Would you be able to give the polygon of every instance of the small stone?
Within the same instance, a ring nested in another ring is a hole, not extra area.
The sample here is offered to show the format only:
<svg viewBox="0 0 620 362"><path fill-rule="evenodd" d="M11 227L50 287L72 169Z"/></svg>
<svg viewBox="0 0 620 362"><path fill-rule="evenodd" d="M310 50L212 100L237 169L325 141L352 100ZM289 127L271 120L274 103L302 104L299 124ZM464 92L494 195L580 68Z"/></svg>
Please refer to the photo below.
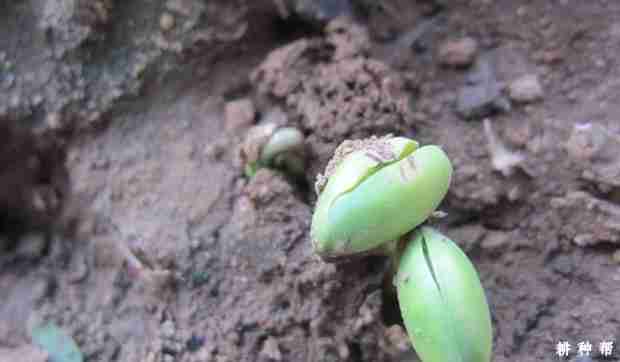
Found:
<svg viewBox="0 0 620 362"><path fill-rule="evenodd" d="M160 329L162 337L167 338L173 338L176 333L176 328L174 322L170 320L165 320L167 321L163 322Z"/></svg>
<svg viewBox="0 0 620 362"><path fill-rule="evenodd" d="M396 324L386 329L385 334L389 342L400 352L405 352L410 350L409 338L402 326Z"/></svg>
<svg viewBox="0 0 620 362"><path fill-rule="evenodd" d="M454 240L458 241L460 246L464 247L466 249L471 249L472 246L476 245L483 239L486 234L486 230L479 224L476 223L472 224L468 224L454 228L450 229L447 235ZM477 169L473 169L474 174L478 172ZM459 173L462 172L462 167L459 171Z"/></svg>
<svg viewBox="0 0 620 362"><path fill-rule="evenodd" d="M241 99L229 102L225 105L225 116L226 128L230 131L246 128L252 125L254 121L256 112L254 104L250 99Z"/></svg>
<svg viewBox="0 0 620 362"><path fill-rule="evenodd" d="M17 108L21 102L21 98L19 94L13 94L15 95L11 96L9 104L11 108Z"/></svg>
<svg viewBox="0 0 620 362"><path fill-rule="evenodd" d="M58 129L62 126L60 118L60 114L56 112L51 112L53 113L48 114L46 118L46 124L50 129L54 130Z"/></svg>
<svg viewBox="0 0 620 362"><path fill-rule="evenodd" d="M563 53L559 50L545 50L547 51L543 51L541 55L541 59L544 64L553 64L561 62L564 58Z"/></svg>
<svg viewBox="0 0 620 362"><path fill-rule="evenodd" d="M55 281L54 277L50 275L46 277L37 279L31 282L30 291L32 300L36 303L40 302L51 295L53 293L55 286Z"/></svg>
<svg viewBox="0 0 620 362"><path fill-rule="evenodd" d="M596 243L597 241L593 234L586 233L582 233L584 234L579 234L574 237L573 240L576 245L581 246L591 245Z"/></svg>
<svg viewBox="0 0 620 362"><path fill-rule="evenodd" d="M89 268L87 263L86 258L83 254L79 254L75 256L73 261L71 270L68 276L70 282L74 283L78 283L86 279L89 273Z"/></svg>
<svg viewBox="0 0 620 362"><path fill-rule="evenodd" d="M44 235L39 233L30 233L32 234L27 234L20 238L16 252L17 255L26 259L36 259L40 258L43 254L47 245L47 241Z"/></svg>
<svg viewBox="0 0 620 362"><path fill-rule="evenodd" d="M465 85L458 91L457 98L456 110L464 119L481 118L494 113L506 112L510 110L510 101L501 94L501 85L497 79L493 68L489 61L482 56L467 75L467 80Z"/></svg>
<svg viewBox="0 0 620 362"><path fill-rule="evenodd" d="M186 346L187 350L191 352L195 352L202 348L203 344L204 346L205 338L203 337L197 336L193 334L192 335L188 340L187 339Z"/></svg>
<svg viewBox="0 0 620 362"><path fill-rule="evenodd" d="M95 160L91 163L90 168L93 170L104 170L108 169L110 165L110 161L109 160L106 156L102 156L102 157Z"/></svg>
<svg viewBox="0 0 620 362"><path fill-rule="evenodd" d="M2 84L4 88L10 88L14 85L15 81L15 75L11 73L9 73L5 75L2 81Z"/></svg>
<svg viewBox="0 0 620 362"><path fill-rule="evenodd" d="M544 16L541 19L540 17L539 23L542 29L544 29L548 27L552 24L552 20L548 17Z"/></svg>
<svg viewBox="0 0 620 362"><path fill-rule="evenodd" d="M272 337L268 337L265 341L262 349L260 353L262 355L270 360L277 361L282 361L282 355L280 350L276 339Z"/></svg>
<svg viewBox="0 0 620 362"><path fill-rule="evenodd" d="M612 258L615 263L620 264L620 249L618 249L612 254Z"/></svg>
<svg viewBox="0 0 620 362"><path fill-rule="evenodd" d="M610 132L603 126L599 124L590 122L575 124L569 138L565 143L564 147L570 157L577 161L587 161L595 158L602 158L607 152L610 160L615 159L616 149L604 152L606 147L610 142Z"/></svg>
<svg viewBox="0 0 620 362"><path fill-rule="evenodd" d="M448 40L442 44L439 50L439 60L441 64L454 67L466 67L472 64L478 52L478 44L476 40L470 37L465 37L457 40Z"/></svg>
<svg viewBox="0 0 620 362"><path fill-rule="evenodd" d="M351 353L349 348L346 343L340 343L337 348L338 348L338 355L341 361L342 360L348 360L350 356Z"/></svg>
<svg viewBox="0 0 620 362"><path fill-rule="evenodd" d="M502 173L506 178L513 174L515 168L521 165L525 158L523 154L517 151L513 151L509 150L493 130L489 119L485 118L483 121L484 133L487 140L487 148L491 157L491 163L494 169Z"/></svg>
<svg viewBox="0 0 620 362"><path fill-rule="evenodd" d="M36 94L32 99L32 104L35 106L39 106L43 101L43 96L39 94Z"/></svg>
<svg viewBox="0 0 620 362"><path fill-rule="evenodd" d="M509 234L502 232L497 231L493 231L488 233L484 240L482 241L481 245L483 249L493 250L497 250L504 247L509 240Z"/></svg>
<svg viewBox="0 0 620 362"><path fill-rule="evenodd" d="M520 187L518 186L513 186L507 193L507 197L510 202L515 202L522 198L523 194L523 193Z"/></svg>
<svg viewBox="0 0 620 362"><path fill-rule="evenodd" d="M204 155L208 158L212 160L218 160L225 154L226 148L224 144L220 142L216 141L213 141L212 143L205 145L203 152Z"/></svg>
<svg viewBox="0 0 620 362"><path fill-rule="evenodd" d="M574 103L579 99L579 95L577 91L575 90L573 91L571 91L566 95L567 99L570 103Z"/></svg>
<svg viewBox="0 0 620 362"><path fill-rule="evenodd" d="M521 77L517 79L511 83L508 90L510 98L515 102L524 103L534 102L543 98L543 92L542 87L539 80L537 76L532 74L528 74Z"/></svg>
<svg viewBox="0 0 620 362"><path fill-rule="evenodd" d="M423 122L427 121L429 117L423 112L415 112L412 116L415 121L418 122Z"/></svg>
<svg viewBox="0 0 620 362"><path fill-rule="evenodd" d="M164 31L168 31L172 29L174 27L175 23L175 18L170 13L166 12L164 12L161 16L159 21L161 29Z"/></svg>

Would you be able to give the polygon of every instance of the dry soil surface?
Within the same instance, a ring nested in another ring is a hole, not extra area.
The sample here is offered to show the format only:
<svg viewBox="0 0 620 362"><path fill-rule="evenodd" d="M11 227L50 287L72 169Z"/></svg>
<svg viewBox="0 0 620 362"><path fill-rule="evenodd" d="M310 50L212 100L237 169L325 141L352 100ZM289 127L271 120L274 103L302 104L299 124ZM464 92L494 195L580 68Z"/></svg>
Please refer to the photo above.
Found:
<svg viewBox="0 0 620 362"><path fill-rule="evenodd" d="M620 50L620 2L609 0L498 1L478 0L406 1L358 1L46 0L1 1L0 5L0 344L0 362L22 355L24 360L45 361L49 357L32 345L27 331L39 322L52 321L73 336L88 362L299 361L417 361L402 328L385 258L369 257L338 264L324 263L312 254L308 231L316 196L312 185L341 141L391 133L442 146L453 161L455 173L449 194L440 208L448 214L437 226L461 245L477 266L491 307L494 330L494 361L552 361L559 341L571 342L569 360L577 357L577 342L592 342L591 360L618 360L620 350L605 359L598 352L598 343L619 338L620 262ZM266 168L247 178L239 154L249 127L271 121L297 127L304 133L307 164L303 177L293 180Z"/></svg>

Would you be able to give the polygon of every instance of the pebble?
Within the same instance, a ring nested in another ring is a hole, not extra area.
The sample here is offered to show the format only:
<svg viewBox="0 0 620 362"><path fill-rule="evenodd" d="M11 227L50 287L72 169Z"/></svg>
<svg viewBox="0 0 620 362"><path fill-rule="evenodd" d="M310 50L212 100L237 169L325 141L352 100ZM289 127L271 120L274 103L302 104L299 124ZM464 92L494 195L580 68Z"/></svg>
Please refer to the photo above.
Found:
<svg viewBox="0 0 620 362"><path fill-rule="evenodd" d="M162 337L167 338L172 338L175 336L176 332L176 327L173 321L169 320L165 320L161 325L160 330Z"/></svg>
<svg viewBox="0 0 620 362"><path fill-rule="evenodd" d="M246 128L252 125L255 119L256 112L254 104L250 99L245 98L229 102L225 106L225 116L226 128L230 131Z"/></svg>
<svg viewBox="0 0 620 362"><path fill-rule="evenodd" d="M454 228L449 231L449 236L454 240L458 240L461 246L463 246L468 249L477 244L483 239L486 234L486 230L478 224L468 224ZM476 167L474 173L478 173L477 168ZM461 172L459 169L459 173Z"/></svg>
<svg viewBox="0 0 620 362"><path fill-rule="evenodd" d="M542 52L540 56L541 60L544 64L553 64L561 62L564 58L563 53L559 50L547 50Z"/></svg>
<svg viewBox="0 0 620 362"><path fill-rule="evenodd" d="M576 103L576 102L579 98L578 92L576 90L574 91L570 91L566 96L567 100L571 103Z"/></svg>
<svg viewBox="0 0 620 362"><path fill-rule="evenodd" d="M467 79L466 83L459 91L457 95L457 112L463 117L467 119L476 118L481 118L496 112L506 112L510 110L510 102L501 93L501 87L496 77L492 66L488 60L481 58L467 75Z"/></svg>
<svg viewBox="0 0 620 362"><path fill-rule="evenodd" d="M87 263L86 258L83 254L78 254L74 256L74 261L73 261L71 270L68 276L71 283L78 283L86 279L89 273L89 268Z"/></svg>
<svg viewBox="0 0 620 362"><path fill-rule="evenodd" d="M388 340L399 352L405 352L410 350L409 339L407 334L403 328L399 325L393 325L386 329L385 333Z"/></svg>
<svg viewBox="0 0 620 362"><path fill-rule="evenodd" d="M453 67L466 67L472 64L478 52L478 44L476 40L470 37L466 37L459 39L445 41L440 47L438 56L441 64Z"/></svg>
<svg viewBox="0 0 620 362"><path fill-rule="evenodd" d="M528 103L533 102L539 100L543 98L543 90L537 75L532 74L528 74L514 80L509 86L508 92L511 99L516 102L523 103Z"/></svg>
<svg viewBox="0 0 620 362"><path fill-rule="evenodd" d="M568 154L573 160L580 161L584 161L589 160L595 157L599 157L609 153L610 158L613 159L613 155L616 154L616 150L605 152L603 152L610 141L609 131L603 126L596 123L587 122L585 123L579 123L574 125L570 135L564 146L564 147Z"/></svg>
<svg viewBox="0 0 620 362"><path fill-rule="evenodd" d="M35 106L39 106L43 101L43 96L39 94L36 94L32 99L32 104Z"/></svg>
<svg viewBox="0 0 620 362"><path fill-rule="evenodd" d="M54 130L59 129L62 125L61 123L60 114L56 112L52 112L47 115L45 122L48 128Z"/></svg>
<svg viewBox="0 0 620 362"><path fill-rule="evenodd" d="M26 259L37 259L43 256L47 243L47 241L44 235L40 233L30 233L32 234L27 234L20 238L16 252L17 255Z"/></svg>
<svg viewBox="0 0 620 362"><path fill-rule="evenodd" d="M164 31L168 31L172 29L174 27L175 23L175 18L170 13L166 12L164 12L161 16L159 21L161 29Z"/></svg>
<svg viewBox="0 0 620 362"><path fill-rule="evenodd" d="M620 248L613 253L612 258L615 263L620 264Z"/></svg>
<svg viewBox="0 0 620 362"><path fill-rule="evenodd" d="M9 73L5 75L3 81L2 80L3 87L7 89L12 87L14 85L15 81L15 75L11 73Z"/></svg>
<svg viewBox="0 0 620 362"><path fill-rule="evenodd" d="M493 231L488 233L484 240L482 241L481 245L483 249L493 250L497 250L505 246L509 240L509 234L502 232L497 231Z"/></svg>
<svg viewBox="0 0 620 362"><path fill-rule="evenodd" d="M21 101L21 98L19 94L13 94L15 95L11 96L9 104L11 108L16 108L20 105Z"/></svg>
<svg viewBox="0 0 620 362"><path fill-rule="evenodd" d="M205 339L204 337L199 336L193 335L187 340L186 345L187 350L191 352L195 352L199 350L204 345Z"/></svg>
<svg viewBox="0 0 620 362"><path fill-rule="evenodd" d="M272 337L268 337L265 341L261 350L260 354L269 359L275 361L282 361L282 355L278 343L276 339Z"/></svg>

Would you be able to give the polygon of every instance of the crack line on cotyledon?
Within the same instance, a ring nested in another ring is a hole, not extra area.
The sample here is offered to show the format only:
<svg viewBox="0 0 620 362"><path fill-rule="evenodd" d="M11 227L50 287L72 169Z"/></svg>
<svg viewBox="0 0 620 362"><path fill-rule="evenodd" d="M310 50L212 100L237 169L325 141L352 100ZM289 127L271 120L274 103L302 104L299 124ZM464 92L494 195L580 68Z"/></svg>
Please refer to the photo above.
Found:
<svg viewBox="0 0 620 362"><path fill-rule="evenodd" d="M440 284L438 281L438 279L433 267L428 249L426 242L426 240L424 236L422 236L422 241L421 239L422 245L423 253L425 260L426 263L429 269L434 282L438 290L440 295L443 300L443 296Z"/></svg>

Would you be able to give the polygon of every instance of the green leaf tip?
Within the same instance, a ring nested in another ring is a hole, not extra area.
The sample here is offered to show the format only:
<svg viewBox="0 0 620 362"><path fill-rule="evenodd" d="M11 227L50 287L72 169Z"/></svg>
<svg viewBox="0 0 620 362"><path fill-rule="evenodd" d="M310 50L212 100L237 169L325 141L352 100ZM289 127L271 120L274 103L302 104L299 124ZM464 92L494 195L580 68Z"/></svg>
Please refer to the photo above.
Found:
<svg viewBox="0 0 620 362"><path fill-rule="evenodd" d="M304 140L304 136L298 129L291 127L283 127L275 131L263 147L261 153L260 160L263 164L270 165L272 164L278 155L290 152L294 152L301 153L303 150Z"/></svg>
<svg viewBox="0 0 620 362"><path fill-rule="evenodd" d="M305 173L304 137L303 133L295 127L280 127L273 123L265 123L251 128L248 132L240 150L241 159L245 164L245 173L248 178L252 177L258 169L266 167L280 170L295 176L301 176Z"/></svg>
<svg viewBox="0 0 620 362"><path fill-rule="evenodd" d="M319 195L312 221L311 233L314 251L326 260L366 253L379 248L409 232L426 220L438 206L447 192L452 174L452 166L445 152L437 146L432 145L419 147L417 142L408 138L388 136L359 141L346 141L336 150L336 154L328 166L322 183L317 188Z"/></svg>
<svg viewBox="0 0 620 362"><path fill-rule="evenodd" d="M422 227L415 232L400 258L397 276L395 281L399 303L405 326L416 351L423 362L489 362L491 358L492 344L492 328L489 307L477 272L468 258L455 243L430 227Z"/></svg>
<svg viewBox="0 0 620 362"><path fill-rule="evenodd" d="M59 327L52 323L46 324L34 327L30 332L31 337L33 342L49 354L50 362L83 362L83 356L77 345L72 337Z"/></svg>

